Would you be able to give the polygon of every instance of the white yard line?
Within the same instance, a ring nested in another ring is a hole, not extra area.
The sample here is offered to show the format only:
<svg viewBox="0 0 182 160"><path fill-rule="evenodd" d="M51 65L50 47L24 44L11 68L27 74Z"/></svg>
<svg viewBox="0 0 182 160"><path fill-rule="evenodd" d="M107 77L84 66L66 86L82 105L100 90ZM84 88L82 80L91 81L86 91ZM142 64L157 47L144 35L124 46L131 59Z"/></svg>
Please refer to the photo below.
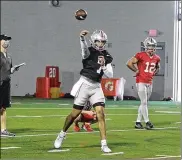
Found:
<svg viewBox="0 0 182 160"><path fill-rule="evenodd" d="M40 134L26 135L21 135L13 137L14 138L29 137L34 137L45 136L49 136L56 135L59 133L54 133L56 134ZM145 129L141 130L137 129L129 129L127 130L109 130L106 132L120 132L135 131L147 131ZM77 134L88 134L97 133L100 131L95 131L91 132L73 132L67 133L68 135ZM165 127L163 128L154 128L157 130L166 130L174 128L180 128L178 127ZM3 138L8 138L9 137L5 137ZM0 137L2 138L4 137Z"/></svg>
<svg viewBox="0 0 182 160"><path fill-rule="evenodd" d="M166 155L155 155L158 157L180 157L180 155L178 156Z"/></svg>
<svg viewBox="0 0 182 160"><path fill-rule="evenodd" d="M37 108L39 107L33 108L35 107L31 108L23 108L13 107L9 109L14 110L70 110L73 108L69 107L65 107L63 108L59 106L56 107L58 108L53 107L55 108L50 107L52 108L49 107L45 108ZM124 108L116 107L118 108L114 107L106 107L106 110L136 110L138 109L133 107L131 108ZM151 108L148 110L153 110L156 108ZM155 112L159 112L161 111L157 111ZM176 112L180 113L179 111ZM163 113L165 112L160 112ZM175 112L177 111L173 111ZM173 113L175 114L177 113Z"/></svg>
<svg viewBox="0 0 182 160"><path fill-rule="evenodd" d="M176 124L180 124L182 122L175 122Z"/></svg>
<svg viewBox="0 0 182 160"><path fill-rule="evenodd" d="M23 104L20 102L13 102L15 103L10 103L13 104Z"/></svg>
<svg viewBox="0 0 182 160"><path fill-rule="evenodd" d="M37 115L35 116L31 115L33 116L20 115L17 115L13 116L8 116L8 118L37 118L52 117L65 117L68 115ZM106 114L106 116L129 116L136 115L138 114ZM169 115L167 114L149 114L155 116L159 116L163 115L164 116ZM173 115L172 113L171 115ZM175 113L174 115L176 115Z"/></svg>
<svg viewBox="0 0 182 160"><path fill-rule="evenodd" d="M51 117L57 117L64 118L68 115L50 115L36 116L31 116L21 115L18 115L14 116L7 116L10 118L38 118ZM108 121L109 120L113 120L109 118L104 119L107 120Z"/></svg>
<svg viewBox="0 0 182 160"><path fill-rule="evenodd" d="M115 152L111 153L104 153L100 155L107 155L105 156L114 155L120 155L125 153L123 152Z"/></svg>
<svg viewBox="0 0 182 160"><path fill-rule="evenodd" d="M50 117L65 117L68 115L44 115L32 116L20 115L17 115L13 116L7 116L10 118L37 118Z"/></svg>
<svg viewBox="0 0 182 160"><path fill-rule="evenodd" d="M73 109L71 107L63 108L59 106L56 108L48 108L50 107L44 108L37 108L39 107L35 108L22 108L12 107L11 109L27 110L29 109L38 110L52 110L57 109L61 110L62 109L69 110ZM106 108L106 110L127 110L125 109L130 110L136 110L136 108L118 108L108 107L110 108Z"/></svg>
<svg viewBox="0 0 182 160"><path fill-rule="evenodd" d="M47 151L50 152L55 152L53 153L58 152L66 152L71 150L69 149L64 149L66 150L58 149L55 149Z"/></svg>
<svg viewBox="0 0 182 160"><path fill-rule="evenodd" d="M153 128L153 130L160 130L171 129L180 128L178 127L165 127L163 128Z"/></svg>
<svg viewBox="0 0 182 160"><path fill-rule="evenodd" d="M108 121L109 120L113 120L109 118L104 119L107 120Z"/></svg>
<svg viewBox="0 0 182 160"><path fill-rule="evenodd" d="M54 110L67 109L71 110L71 108L20 108L12 107L11 110Z"/></svg>
<svg viewBox="0 0 182 160"><path fill-rule="evenodd" d="M173 111L154 111L158 113L162 113L175 114L181 114L181 112Z"/></svg>
<svg viewBox="0 0 182 160"><path fill-rule="evenodd" d="M148 160L151 159L157 159L155 160L162 159L173 158L182 157L180 156L161 156L163 157L159 157L149 158L142 158L147 160L148 159Z"/></svg>
<svg viewBox="0 0 182 160"><path fill-rule="evenodd" d="M62 103L64 104L56 103L47 103L40 102L36 103L31 103L28 105L32 104L30 105L36 104L40 105L38 104L42 105L46 105L45 104L47 105L49 104L53 105L51 104L64 105L70 105L72 104ZM26 105L26 104L25 103L25 105Z"/></svg>
<svg viewBox="0 0 182 160"><path fill-rule="evenodd" d="M6 150L11 149L22 148L20 147L1 147L2 150Z"/></svg>
<svg viewBox="0 0 182 160"><path fill-rule="evenodd" d="M68 115L37 115L35 116L31 115L33 116L20 115L17 115L13 116L8 116L8 118L36 118L51 117L65 117ZM104 114L107 116L129 116L136 115L138 114ZM162 116L160 115L165 116L169 114L166 114L151 114L149 115L158 116ZM177 115L175 114L170 114L171 115ZM133 122L135 122L134 120Z"/></svg>
<svg viewBox="0 0 182 160"><path fill-rule="evenodd" d="M125 116L130 115L139 115L137 114L105 114L108 115L115 115L113 116L117 115L121 115ZM167 115L168 117L169 114L154 114L156 113L152 114L149 115L159 116L164 115L166 116ZM175 114L171 114L169 115L177 115Z"/></svg>

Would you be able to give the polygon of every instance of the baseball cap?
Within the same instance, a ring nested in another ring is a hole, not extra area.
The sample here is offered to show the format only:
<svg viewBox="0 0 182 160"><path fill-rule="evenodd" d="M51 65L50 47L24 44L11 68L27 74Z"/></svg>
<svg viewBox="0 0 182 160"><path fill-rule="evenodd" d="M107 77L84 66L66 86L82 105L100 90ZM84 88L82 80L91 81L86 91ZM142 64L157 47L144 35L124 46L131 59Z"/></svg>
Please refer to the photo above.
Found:
<svg viewBox="0 0 182 160"><path fill-rule="evenodd" d="M2 34L1 36L0 34L0 40L11 40L12 38L7 36L7 35Z"/></svg>

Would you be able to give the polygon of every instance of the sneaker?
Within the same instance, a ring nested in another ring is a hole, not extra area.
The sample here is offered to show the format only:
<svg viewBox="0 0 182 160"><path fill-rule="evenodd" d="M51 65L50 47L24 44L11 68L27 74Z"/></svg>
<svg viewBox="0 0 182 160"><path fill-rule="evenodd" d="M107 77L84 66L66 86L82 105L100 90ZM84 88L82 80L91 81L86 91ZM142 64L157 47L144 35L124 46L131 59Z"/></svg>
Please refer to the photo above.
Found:
<svg viewBox="0 0 182 160"><path fill-rule="evenodd" d="M57 149L61 147L62 143L65 138L65 136L63 132L60 132L57 137L54 143L54 147Z"/></svg>
<svg viewBox="0 0 182 160"><path fill-rule="evenodd" d="M151 122L147 122L146 125L145 129L146 128L148 130L152 129L154 127L152 123Z"/></svg>
<svg viewBox="0 0 182 160"><path fill-rule="evenodd" d="M101 151L103 151L105 153L111 153L112 152L110 148L109 149L107 145L103 145L102 147L101 145Z"/></svg>
<svg viewBox="0 0 182 160"><path fill-rule="evenodd" d="M1 137L14 137L16 135L13 133L9 132L6 130L2 131L1 132Z"/></svg>
<svg viewBox="0 0 182 160"><path fill-rule="evenodd" d="M80 129L79 125L74 125L73 129L75 132L79 132L80 130Z"/></svg>
<svg viewBox="0 0 182 160"><path fill-rule="evenodd" d="M137 129L143 129L144 128L141 123L142 122L136 122L135 127Z"/></svg>
<svg viewBox="0 0 182 160"><path fill-rule="evenodd" d="M93 129L92 129L90 124L84 124L83 127L84 130L88 132L93 132Z"/></svg>

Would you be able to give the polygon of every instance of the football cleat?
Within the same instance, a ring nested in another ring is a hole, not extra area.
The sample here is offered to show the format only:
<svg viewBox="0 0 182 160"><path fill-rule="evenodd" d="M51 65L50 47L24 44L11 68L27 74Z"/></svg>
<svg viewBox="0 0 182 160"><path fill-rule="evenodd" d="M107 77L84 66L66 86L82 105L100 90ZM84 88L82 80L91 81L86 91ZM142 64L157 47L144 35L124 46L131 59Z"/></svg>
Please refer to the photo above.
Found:
<svg viewBox="0 0 182 160"><path fill-rule="evenodd" d="M9 132L6 130L2 131L1 132L1 137L14 137L16 135L13 133Z"/></svg>
<svg viewBox="0 0 182 160"><path fill-rule="evenodd" d="M145 129L146 128L148 130L152 129L154 127L152 123L151 122L147 122L146 125Z"/></svg>
<svg viewBox="0 0 182 160"><path fill-rule="evenodd" d="M84 124L83 127L84 130L88 132L93 132L93 129L92 129L90 124Z"/></svg>
<svg viewBox="0 0 182 160"><path fill-rule="evenodd" d="M54 143L54 147L57 149L61 147L62 143L65 138L65 135L63 133L59 133Z"/></svg>
<svg viewBox="0 0 182 160"><path fill-rule="evenodd" d="M103 151L105 153L111 153L112 152L110 148L109 149L107 145L102 145L101 147L101 151Z"/></svg>
<svg viewBox="0 0 182 160"><path fill-rule="evenodd" d="M144 128L141 123L142 122L136 122L135 127L137 129L143 129Z"/></svg>
<svg viewBox="0 0 182 160"><path fill-rule="evenodd" d="M79 132L80 130L80 129L79 125L74 125L73 129L74 129L75 132Z"/></svg>

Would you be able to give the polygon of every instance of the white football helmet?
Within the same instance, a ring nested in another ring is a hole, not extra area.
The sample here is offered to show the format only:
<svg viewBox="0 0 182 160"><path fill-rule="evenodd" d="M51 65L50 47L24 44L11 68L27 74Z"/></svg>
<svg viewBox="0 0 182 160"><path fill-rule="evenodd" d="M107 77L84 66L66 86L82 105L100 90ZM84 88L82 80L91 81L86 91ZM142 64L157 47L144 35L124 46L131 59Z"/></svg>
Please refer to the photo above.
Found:
<svg viewBox="0 0 182 160"><path fill-rule="evenodd" d="M104 50L107 42L108 41L106 33L101 30L97 30L93 32L91 36L91 43L94 48L100 51ZM102 42L105 44L102 46L98 46L96 45L96 41Z"/></svg>
<svg viewBox="0 0 182 160"><path fill-rule="evenodd" d="M154 49L155 50L157 46L157 43L155 39L151 37L147 37L144 41L143 43L146 50L151 49L149 50Z"/></svg>

